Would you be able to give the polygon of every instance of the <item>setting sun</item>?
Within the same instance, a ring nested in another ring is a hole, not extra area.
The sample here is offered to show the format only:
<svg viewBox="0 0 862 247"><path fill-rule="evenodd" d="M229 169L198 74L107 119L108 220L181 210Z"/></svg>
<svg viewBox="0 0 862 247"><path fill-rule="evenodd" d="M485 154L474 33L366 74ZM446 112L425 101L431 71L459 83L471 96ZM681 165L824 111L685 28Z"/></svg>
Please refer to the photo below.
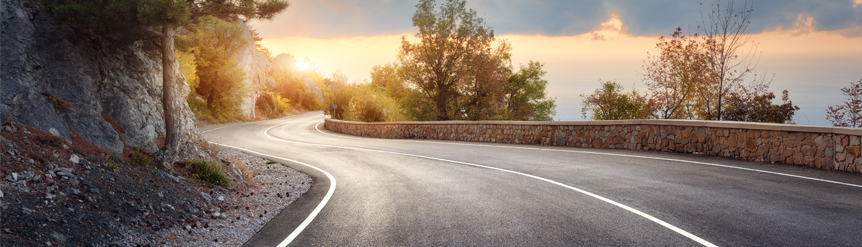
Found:
<svg viewBox="0 0 862 247"><path fill-rule="evenodd" d="M297 61L295 65L295 68L301 71L307 70L306 69L310 66L305 62L301 61Z"/></svg>

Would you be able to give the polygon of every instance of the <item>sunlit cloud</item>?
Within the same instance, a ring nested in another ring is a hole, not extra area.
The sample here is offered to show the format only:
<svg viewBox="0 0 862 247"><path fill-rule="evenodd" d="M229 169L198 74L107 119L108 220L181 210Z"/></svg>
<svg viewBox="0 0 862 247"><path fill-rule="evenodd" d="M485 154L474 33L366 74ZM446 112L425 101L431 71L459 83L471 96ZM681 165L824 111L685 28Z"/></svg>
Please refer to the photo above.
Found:
<svg viewBox="0 0 862 247"><path fill-rule="evenodd" d="M798 14L796 21L793 24L792 28L785 29L783 26L779 26L775 31L781 33L787 33L792 36L796 36L810 33L815 31L814 21L814 17L809 16L804 14Z"/></svg>
<svg viewBox="0 0 862 247"><path fill-rule="evenodd" d="M591 33L593 36L593 40L599 40L612 39L624 34L624 26L622 21L617 14L612 14L610 18L606 21L601 23L598 28Z"/></svg>
<svg viewBox="0 0 862 247"><path fill-rule="evenodd" d="M854 8L858 8L861 4L862 6L862 0L854 0Z"/></svg>

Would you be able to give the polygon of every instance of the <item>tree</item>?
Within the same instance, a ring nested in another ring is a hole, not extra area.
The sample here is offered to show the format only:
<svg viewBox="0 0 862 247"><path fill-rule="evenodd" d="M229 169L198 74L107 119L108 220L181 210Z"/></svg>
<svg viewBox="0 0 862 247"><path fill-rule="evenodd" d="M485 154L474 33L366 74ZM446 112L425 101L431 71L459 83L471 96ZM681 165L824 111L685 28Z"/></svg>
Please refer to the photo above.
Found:
<svg viewBox="0 0 862 247"><path fill-rule="evenodd" d="M404 85L404 81L399 71L401 67L396 63L388 63L384 65L375 65L372 69L370 73L371 85L377 87L384 88L387 95L397 101L401 100L406 94L406 89Z"/></svg>
<svg viewBox="0 0 862 247"><path fill-rule="evenodd" d="M690 119L697 118L697 112L703 112L703 107L709 108L710 97L708 83L708 74L704 51L699 43L697 34L690 36L682 35L682 28L677 28L668 40L661 36L656 46L659 50L659 54L655 56L650 55L643 66L645 72L645 81L650 90L650 95L655 105L658 117L666 119Z"/></svg>
<svg viewBox="0 0 862 247"><path fill-rule="evenodd" d="M465 1L448 0L443 3L439 10L435 12L436 6L436 0L420 0L412 19L414 25L420 31L415 35L420 39L419 43L412 44L402 37L402 45L399 51L399 61L405 68L404 79L418 88L425 96L434 101L436 109L436 119L441 120L454 119L456 112L450 109L456 105L454 101L460 94L457 87L464 82L465 78L470 72L470 66L475 52L484 50L491 45L494 39L493 30L485 24L482 18L478 18L475 11L465 8Z"/></svg>
<svg viewBox="0 0 862 247"><path fill-rule="evenodd" d="M827 109L827 118L835 127L853 127L855 128L862 127L862 78L856 83L851 82L850 86L841 89L842 93L848 97L847 101L845 101L843 105L829 106Z"/></svg>
<svg viewBox="0 0 862 247"><path fill-rule="evenodd" d="M157 37L154 43L161 47L163 83L163 105L166 135L165 147L159 153L163 168L169 169L176 160L183 138L180 132L180 117L177 104L184 101L176 96L177 79L174 73L178 68L174 53L174 41L177 31L203 17L209 16L230 21L238 19L248 20L253 19L263 19L268 20L288 7L289 3L284 0L237 0L233 1L215 0L73 0L41 0L43 8L58 20L80 30L89 30L110 36L142 40Z"/></svg>
<svg viewBox="0 0 862 247"><path fill-rule="evenodd" d="M494 48L490 44L481 46L482 50L474 51L469 62L470 64L458 88L461 96L457 101L457 106L456 110L460 113L455 116L456 118L470 120L499 119L509 119L506 115L505 93L503 90L511 73L511 46L505 41L500 43Z"/></svg>
<svg viewBox="0 0 862 247"><path fill-rule="evenodd" d="M629 93L621 93L625 89L619 84L612 81L601 82L602 87L590 95L580 95L583 97L582 116L586 119L588 112L592 111L591 119L596 120L619 120L647 118L646 111L643 111L645 99L638 94L636 90Z"/></svg>
<svg viewBox="0 0 862 247"><path fill-rule="evenodd" d="M746 33L753 10L753 2L745 1L739 9L735 8L733 0L729 0L724 6L720 0L716 0L710 13L704 16L701 12L702 19L698 26L703 31L703 35L707 65L710 70L709 84L712 88L705 92L712 92L706 98L715 99L715 105L711 106L716 112L707 112L706 120L721 120L724 98L746 79L749 75L754 73L759 57L757 53L757 44L750 41L750 35ZM755 75L754 80L763 80Z"/></svg>
<svg viewBox="0 0 862 247"><path fill-rule="evenodd" d="M791 124L794 113L801 108L792 104L789 98L787 90L783 90L782 97L783 104L776 105L771 102L776 96L771 92L763 94L759 94L750 96L734 93L729 96L727 102L727 108L722 112L724 120L754 122L783 123Z"/></svg>
<svg viewBox="0 0 862 247"><path fill-rule="evenodd" d="M197 67L197 76L200 82L194 91L203 96L206 101L208 107L216 118L227 118L235 115L242 99L247 96L243 81L246 76L244 71L238 64L234 56L240 49L249 44L245 37L245 30L238 21L232 23L213 17L204 17L199 19L195 26L195 31L177 38L177 46L184 50L196 53L195 60Z"/></svg>
<svg viewBox="0 0 862 247"><path fill-rule="evenodd" d="M518 73L512 74L508 79L504 89L507 104L506 109L509 115L508 119L530 121L551 121L552 117L555 113L555 100L546 98L545 90L548 82L542 78L546 73L543 69L543 64L537 61L530 61L527 66L521 65Z"/></svg>

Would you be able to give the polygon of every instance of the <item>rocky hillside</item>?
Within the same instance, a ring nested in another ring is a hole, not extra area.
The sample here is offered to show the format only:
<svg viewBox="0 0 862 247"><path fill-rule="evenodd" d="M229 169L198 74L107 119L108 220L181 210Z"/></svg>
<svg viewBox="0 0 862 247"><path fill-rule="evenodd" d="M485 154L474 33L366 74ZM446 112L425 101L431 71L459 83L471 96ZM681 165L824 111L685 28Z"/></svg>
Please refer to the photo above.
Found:
<svg viewBox="0 0 862 247"><path fill-rule="evenodd" d="M0 119L4 125L15 124L30 126L60 136L70 143L73 136L78 135L98 147L120 152L127 146L142 146L151 152L156 150L156 140L165 134L161 97L162 91L160 54L152 49L144 49L145 43L140 41L128 46L117 47L99 37L76 33L68 27L55 25L50 17L38 11L36 1L22 0L0 0L2 24L0 39L0 112ZM194 118L186 102L181 102L182 132L189 136L197 136ZM185 96L189 90L188 85L182 82L177 89ZM179 71L173 71L181 78Z"/></svg>
<svg viewBox="0 0 862 247"><path fill-rule="evenodd" d="M145 41L119 44L54 23L48 15L40 12L36 0L0 0L0 131L0 246L141 246L145 245L202 246L240 245L283 208L302 194L312 184L310 178L283 165L227 149L211 146L200 140L194 117L185 100L180 97L181 132L192 140L182 144L181 160L194 159L204 160L227 176L229 183L216 186L200 179L198 168L179 165L168 171L156 169L147 154L156 151L163 142L165 131L163 116L161 54ZM246 81L255 92L248 111L253 116L255 99L266 83L267 60L255 51L253 45L236 56L249 75ZM189 95L189 86L181 82L177 89L180 95ZM170 71L181 78L180 71Z"/></svg>

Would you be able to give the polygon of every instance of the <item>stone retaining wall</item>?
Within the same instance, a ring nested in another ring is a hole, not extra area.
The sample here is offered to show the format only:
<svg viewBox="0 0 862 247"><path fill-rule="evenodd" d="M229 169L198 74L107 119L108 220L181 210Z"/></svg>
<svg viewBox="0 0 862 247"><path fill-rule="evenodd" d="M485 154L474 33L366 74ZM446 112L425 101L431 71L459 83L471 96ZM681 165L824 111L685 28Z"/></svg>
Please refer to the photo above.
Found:
<svg viewBox="0 0 862 247"><path fill-rule="evenodd" d="M403 139L427 139L540 145L640 150L656 150L666 152L693 153L727 157L750 161L795 164L824 169L862 173L862 129L804 126L777 124L678 120L635 120L611 121L545 122L493 121L384 122L376 123L350 122L326 118L325 128L339 133L378 138Z"/></svg>

